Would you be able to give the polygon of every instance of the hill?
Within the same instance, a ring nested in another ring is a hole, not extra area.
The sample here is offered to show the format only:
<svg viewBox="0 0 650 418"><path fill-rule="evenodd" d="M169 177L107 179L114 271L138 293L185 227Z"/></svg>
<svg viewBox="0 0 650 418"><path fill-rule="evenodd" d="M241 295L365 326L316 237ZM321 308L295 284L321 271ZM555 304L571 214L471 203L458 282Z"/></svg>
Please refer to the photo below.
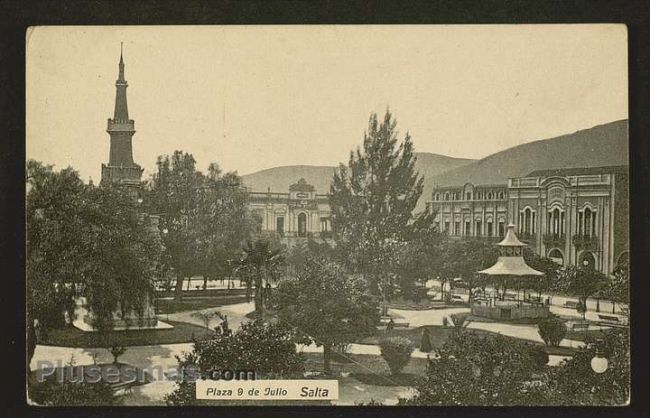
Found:
<svg viewBox="0 0 650 418"><path fill-rule="evenodd" d="M536 170L566 168L593 167L628 165L628 120L622 120L597 126L570 134L548 139L540 140L524 144L496 153L467 165L431 177L431 185L448 186L464 185L467 181L476 184L506 184L508 177L524 176Z"/></svg>
<svg viewBox="0 0 650 418"><path fill-rule="evenodd" d="M323 194L329 192L331 179L335 170L335 166L323 166L296 165L277 167L268 169L242 176L245 185L253 191L265 192L270 187L273 192L288 192L289 185L295 183L298 179L303 178L309 183L315 186L317 192ZM442 172L474 162L476 160L455 158L429 153L416 153L417 159L416 168L425 179L425 191L431 189L432 184L428 184L430 179Z"/></svg>

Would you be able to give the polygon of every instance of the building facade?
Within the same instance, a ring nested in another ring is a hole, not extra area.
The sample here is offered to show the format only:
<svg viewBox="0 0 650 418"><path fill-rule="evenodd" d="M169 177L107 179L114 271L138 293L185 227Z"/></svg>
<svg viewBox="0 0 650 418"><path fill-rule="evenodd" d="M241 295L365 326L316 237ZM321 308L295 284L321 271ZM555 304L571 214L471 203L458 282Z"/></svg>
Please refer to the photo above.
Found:
<svg viewBox="0 0 650 418"><path fill-rule="evenodd" d="M518 236L538 254L550 258L563 265L579 265L593 268L609 275L618 263L629 258L629 211L628 166L611 166L609 167L579 168L535 171L524 177L510 178L505 185L475 185L468 183L461 187L435 187L427 209L435 212L438 227L452 236L489 237L501 237L507 223L515 223Z"/></svg>
<svg viewBox="0 0 650 418"><path fill-rule="evenodd" d="M299 239L314 238L328 239L331 235L331 229L330 210L327 195L317 193L313 185L309 184L302 178L290 186L288 192L250 192L250 209L260 223L259 227L263 231L277 233L283 241L289 244Z"/></svg>
<svg viewBox="0 0 650 418"><path fill-rule="evenodd" d="M432 201L427 203L428 210L436 212L435 222L438 229L452 236L456 236L496 238L504 237L508 221L507 206L508 189L506 185L475 185L468 183L459 187L435 187L432 194Z"/></svg>

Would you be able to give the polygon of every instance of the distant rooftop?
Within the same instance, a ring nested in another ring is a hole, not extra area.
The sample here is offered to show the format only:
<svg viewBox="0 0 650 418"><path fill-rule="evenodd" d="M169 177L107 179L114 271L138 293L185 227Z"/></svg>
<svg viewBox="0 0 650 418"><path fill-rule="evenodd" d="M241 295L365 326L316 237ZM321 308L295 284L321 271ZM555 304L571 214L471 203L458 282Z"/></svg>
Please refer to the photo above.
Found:
<svg viewBox="0 0 650 418"><path fill-rule="evenodd" d="M523 177L540 177L563 176L593 175L596 174L624 174L629 172L629 165L618 165L616 166L586 167L582 168L566 168L552 169L536 170Z"/></svg>

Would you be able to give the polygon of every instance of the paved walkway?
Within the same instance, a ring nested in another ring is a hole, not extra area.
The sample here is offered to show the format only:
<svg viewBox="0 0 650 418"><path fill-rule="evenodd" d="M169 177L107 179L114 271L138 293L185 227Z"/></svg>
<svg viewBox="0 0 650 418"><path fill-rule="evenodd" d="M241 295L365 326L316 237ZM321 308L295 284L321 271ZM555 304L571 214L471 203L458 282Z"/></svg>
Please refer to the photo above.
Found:
<svg viewBox="0 0 650 418"><path fill-rule="evenodd" d="M120 357L120 361L150 372L154 382L133 388L133 394L124 398L127 405L164 405L164 396L174 390L176 384L167 378L166 373L174 373L177 366L177 357L193 349L193 343L180 343L149 346L132 346ZM38 345L29 368L34 371L45 364L66 365L73 358L76 365L93 365L93 355L98 363L112 362L112 356L108 350L103 348L95 348L89 349ZM388 311L400 315L409 322L411 327L418 327L424 325L442 325L442 318L455 313L469 312L469 308L449 308L428 310L412 311L392 309ZM481 329L531 341L541 341L535 326L498 323L487 323L471 322L468 328ZM244 316L255 308L253 303L242 303L215 308L227 316L231 328L235 329L249 319ZM349 396L347 390L341 390L343 397L339 400L338 404L352 404L359 401L359 394L352 396L356 392L372 393L376 397L376 387L371 391L364 385L354 379L341 378L341 387L351 386ZM348 354L380 355L380 349L377 345L361 344L350 344ZM386 387L386 397L382 395L384 404L397 403L397 397L407 396L409 388ZM170 320L203 325L199 319L192 316L192 312L181 312L169 315ZM307 353L321 353L323 347L299 345L298 350ZM566 357L560 356L550 356L549 365L557 365ZM564 340L562 346L575 347L582 343L576 341ZM415 358L426 358L427 354L417 349L411 355Z"/></svg>

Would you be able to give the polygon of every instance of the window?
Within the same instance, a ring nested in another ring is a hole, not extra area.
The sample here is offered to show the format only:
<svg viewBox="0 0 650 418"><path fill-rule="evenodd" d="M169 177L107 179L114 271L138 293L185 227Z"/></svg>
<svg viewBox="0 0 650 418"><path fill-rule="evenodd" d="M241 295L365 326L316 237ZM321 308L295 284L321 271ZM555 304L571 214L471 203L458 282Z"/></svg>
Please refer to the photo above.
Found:
<svg viewBox="0 0 650 418"><path fill-rule="evenodd" d="M477 236L481 236L482 234L482 223L479 219L479 221L476 221L476 225L475 234Z"/></svg>
<svg viewBox="0 0 650 418"><path fill-rule="evenodd" d="M466 192L465 196L465 200L471 200L471 192Z"/></svg>
<svg viewBox="0 0 650 418"><path fill-rule="evenodd" d="M504 223L503 221L499 221L498 226L499 236L502 237L505 235L505 228Z"/></svg>
<svg viewBox="0 0 650 418"><path fill-rule="evenodd" d="M490 222L488 221L486 225L487 227L487 236L493 236L492 226L492 222Z"/></svg>
<svg viewBox="0 0 650 418"><path fill-rule="evenodd" d="M449 199L449 193L445 193L444 198L445 201L448 201Z"/></svg>
<svg viewBox="0 0 650 418"><path fill-rule="evenodd" d="M450 231L450 223L449 221L445 221L444 226L444 231L447 233L451 232Z"/></svg>
<svg viewBox="0 0 650 418"><path fill-rule="evenodd" d="M278 216L276 219L276 231L281 237L284 236L284 217L282 216Z"/></svg>
<svg viewBox="0 0 650 418"><path fill-rule="evenodd" d="M471 225L470 221L465 221L465 235L467 236L471 234Z"/></svg>
<svg viewBox="0 0 650 418"><path fill-rule="evenodd" d="M323 218L320 218L321 226L321 232L328 232L329 230L329 218L325 217L321 217Z"/></svg>
<svg viewBox="0 0 650 418"><path fill-rule="evenodd" d="M305 213L300 213L298 216L298 236L301 237L306 237L307 233L307 218Z"/></svg>
<svg viewBox="0 0 650 418"><path fill-rule="evenodd" d="M460 222L458 221L456 221L454 225L454 235L460 235Z"/></svg>

